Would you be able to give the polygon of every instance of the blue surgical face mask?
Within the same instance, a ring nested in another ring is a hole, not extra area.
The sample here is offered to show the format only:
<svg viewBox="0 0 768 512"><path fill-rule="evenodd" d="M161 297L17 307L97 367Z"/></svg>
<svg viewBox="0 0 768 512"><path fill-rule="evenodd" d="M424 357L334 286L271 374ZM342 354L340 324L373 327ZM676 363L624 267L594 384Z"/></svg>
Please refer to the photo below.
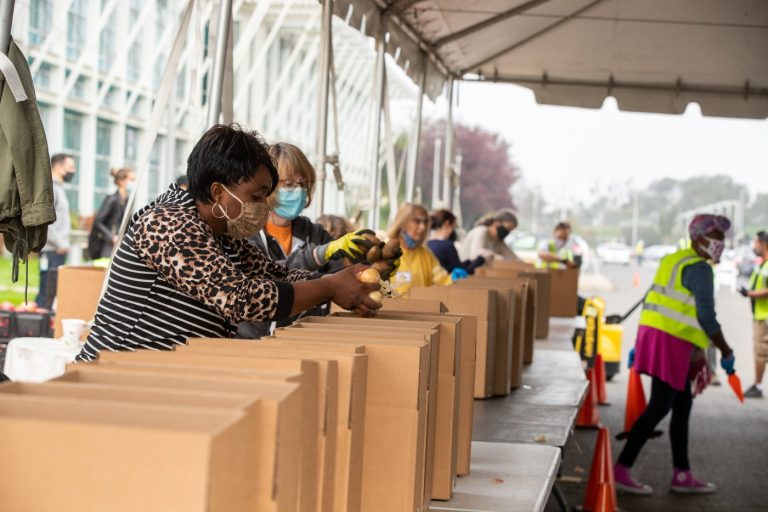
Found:
<svg viewBox="0 0 768 512"><path fill-rule="evenodd" d="M128 195L132 194L135 188L135 182L130 182L126 184L126 191Z"/></svg>
<svg viewBox="0 0 768 512"><path fill-rule="evenodd" d="M277 205L273 210L276 215L288 220L292 220L299 216L307 204L307 192L304 188L298 187L293 189L281 188L277 189Z"/></svg>
<svg viewBox="0 0 768 512"><path fill-rule="evenodd" d="M409 235L405 231L401 231L401 236L406 247L406 248L411 249L415 249L419 244L419 242L417 241Z"/></svg>

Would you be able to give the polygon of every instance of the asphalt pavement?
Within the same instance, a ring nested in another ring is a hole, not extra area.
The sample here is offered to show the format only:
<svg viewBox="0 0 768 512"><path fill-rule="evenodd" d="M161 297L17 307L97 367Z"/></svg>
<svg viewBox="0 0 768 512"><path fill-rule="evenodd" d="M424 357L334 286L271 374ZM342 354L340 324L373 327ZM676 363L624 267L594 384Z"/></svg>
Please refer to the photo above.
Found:
<svg viewBox="0 0 768 512"><path fill-rule="evenodd" d="M695 400L691 416L689 453L692 469L697 478L715 483L718 488L716 494L705 496L679 496L669 492L672 469L668 432L669 416L659 425L665 436L647 442L635 465L635 477L655 488L651 497L637 497L619 493L619 509L630 512L650 511L663 512L768 511L768 399L752 399L740 404L726 383L722 369L718 374L723 385L719 387L710 386ZM736 369L746 390L754 381L754 367L751 336L751 316L748 301L739 295L723 288L716 293L716 309L726 338L736 355ZM580 505L584 497L597 431L578 429L565 451L562 466L563 477L559 484L570 506ZM613 291L599 293L606 301L608 314L626 312L642 295L652 281L655 268L628 266L604 266L601 273L613 283ZM600 407L600 422L609 428L612 436L623 430L627 377L626 364L607 387L608 400L612 405ZM622 350L624 362L633 345L637 330L639 311L625 321ZM624 443L613 439L612 453L615 460ZM633 287L634 272L640 272L640 288ZM643 377L647 398L650 390L650 379ZM551 499L546 511L559 510Z"/></svg>

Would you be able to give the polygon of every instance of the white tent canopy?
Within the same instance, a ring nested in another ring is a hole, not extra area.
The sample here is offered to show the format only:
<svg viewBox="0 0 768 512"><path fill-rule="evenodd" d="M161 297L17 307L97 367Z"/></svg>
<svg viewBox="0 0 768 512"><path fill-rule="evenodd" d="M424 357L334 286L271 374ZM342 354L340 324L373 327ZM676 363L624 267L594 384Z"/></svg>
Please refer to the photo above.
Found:
<svg viewBox="0 0 768 512"><path fill-rule="evenodd" d="M417 75L421 54L429 58L427 94L434 97L442 78L451 76L471 80L487 80L519 84L533 90L539 103L599 108L607 96L614 96L621 110L681 114L691 101L699 104L704 115L744 118L768 118L768 1L758 0L386 0L335 0L335 12L373 37L389 31L389 50L412 77Z"/></svg>

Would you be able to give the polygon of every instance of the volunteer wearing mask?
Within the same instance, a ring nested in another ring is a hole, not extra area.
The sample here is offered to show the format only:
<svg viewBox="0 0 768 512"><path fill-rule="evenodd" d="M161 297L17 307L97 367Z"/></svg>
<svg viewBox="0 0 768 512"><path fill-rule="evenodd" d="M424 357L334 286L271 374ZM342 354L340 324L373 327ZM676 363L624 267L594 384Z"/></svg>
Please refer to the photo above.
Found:
<svg viewBox="0 0 768 512"><path fill-rule="evenodd" d="M269 151L278 172L278 182L274 192L267 200L270 209L267 223L264 229L247 240L272 260L283 264L290 269L301 269L324 273L332 273L343 269L342 263L334 259L344 255L354 262L369 250L371 245L363 235L374 231L363 230L345 235L336 240L319 224L300 214L311 204L316 182L315 170L303 152L297 146L283 142L270 145ZM243 322L238 329L238 336L245 338L260 338L270 334L270 322ZM301 313L301 316L318 316L327 315L329 311L326 303ZM296 318L292 317L276 322L275 327L290 325Z"/></svg>
<svg viewBox="0 0 768 512"><path fill-rule="evenodd" d="M473 260L461 261L456 246L457 235L456 228L457 218L453 213L444 209L434 211L430 214L431 232L428 247L439 261L443 268L452 274L453 280L473 274L475 269L485 263L485 257L479 256Z"/></svg>
<svg viewBox="0 0 768 512"><path fill-rule="evenodd" d="M699 481L692 475L688 458L688 435L690 414L694 396L703 391L713 376L706 359L706 350L712 342L721 352L721 366L728 374L733 373L735 359L717 320L714 305L714 277L710 263L718 263L724 248L724 237L731 224L727 218L714 215L696 215L689 226L691 248L683 249L664 257L661 261L651 288L646 296L641 314L635 347L630 353L630 366L652 378L651 396L646 409L632 427L614 470L617 488L633 494L649 495L654 491L649 487L632 478L631 469L639 453L659 422L671 411L670 433L673 465L671 491L684 494L707 494L715 491L714 484Z"/></svg>
<svg viewBox="0 0 768 512"><path fill-rule="evenodd" d="M113 194L106 197L94 219L94 223L88 241L88 252L90 257L95 260L110 257L114 246L117 242L117 237L125 210L128 199L133 190L135 183L135 176L133 170L129 168L111 169L110 173L118 190Z"/></svg>
<svg viewBox="0 0 768 512"><path fill-rule="evenodd" d="M441 265L435 256L425 245L429 229L430 220L427 210L421 205L410 203L404 203L398 211L395 221L388 234L391 239L399 239L403 253L400 259L398 270L391 282L393 287L398 294L407 297L411 286L451 285L453 281L451 277Z"/></svg>
<svg viewBox="0 0 768 512"><path fill-rule="evenodd" d="M756 234L753 244L754 255L762 259L761 264L756 266L751 276L749 289L741 288L740 292L744 297L748 297L751 302L753 317L753 341L755 357L755 383L745 391L744 396L748 398L763 398L763 386L762 382L768 357L768 232L761 231Z"/></svg>
<svg viewBox="0 0 768 512"><path fill-rule="evenodd" d="M497 258L505 260L519 260L516 254L504 241L509 234L518 226L517 218L511 210L503 209L496 212L490 213L478 220L475 227L467 233L462 243L460 253L463 260L474 260L481 256L487 259L492 258Z"/></svg>
<svg viewBox="0 0 768 512"><path fill-rule="evenodd" d="M547 268L556 269L573 268L577 267L574 253L571 247L571 227L569 223L565 222L560 222L555 226L553 239L543 241L539 247L538 258L536 265L539 268Z"/></svg>
<svg viewBox="0 0 768 512"><path fill-rule="evenodd" d="M246 131L236 125L215 125L206 132L194 147L188 159L189 190L184 192L175 184L153 202L134 214L114 259L105 294L98 306L93 328L77 360L84 361L95 359L101 350L171 349L191 337L232 337L240 321L273 321L286 318L325 302L332 301L344 308L356 310L360 315L369 315L381 306L368 297L368 293L379 289L378 284L363 284L354 276L364 268L357 265L322 278L306 270L291 270L270 260L245 239L257 234L266 224L269 210L267 200L277 184L278 176L267 147L255 133Z"/></svg>

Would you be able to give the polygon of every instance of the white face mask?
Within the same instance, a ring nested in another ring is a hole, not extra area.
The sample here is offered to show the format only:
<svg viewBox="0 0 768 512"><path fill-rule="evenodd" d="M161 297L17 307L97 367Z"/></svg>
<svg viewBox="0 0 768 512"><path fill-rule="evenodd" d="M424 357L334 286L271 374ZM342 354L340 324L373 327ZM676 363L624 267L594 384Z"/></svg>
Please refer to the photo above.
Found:
<svg viewBox="0 0 768 512"><path fill-rule="evenodd" d="M719 263L723 252L725 247L724 241L718 240L706 236L702 237L710 243L707 247L699 246L700 250L709 256L711 260L715 263Z"/></svg>

